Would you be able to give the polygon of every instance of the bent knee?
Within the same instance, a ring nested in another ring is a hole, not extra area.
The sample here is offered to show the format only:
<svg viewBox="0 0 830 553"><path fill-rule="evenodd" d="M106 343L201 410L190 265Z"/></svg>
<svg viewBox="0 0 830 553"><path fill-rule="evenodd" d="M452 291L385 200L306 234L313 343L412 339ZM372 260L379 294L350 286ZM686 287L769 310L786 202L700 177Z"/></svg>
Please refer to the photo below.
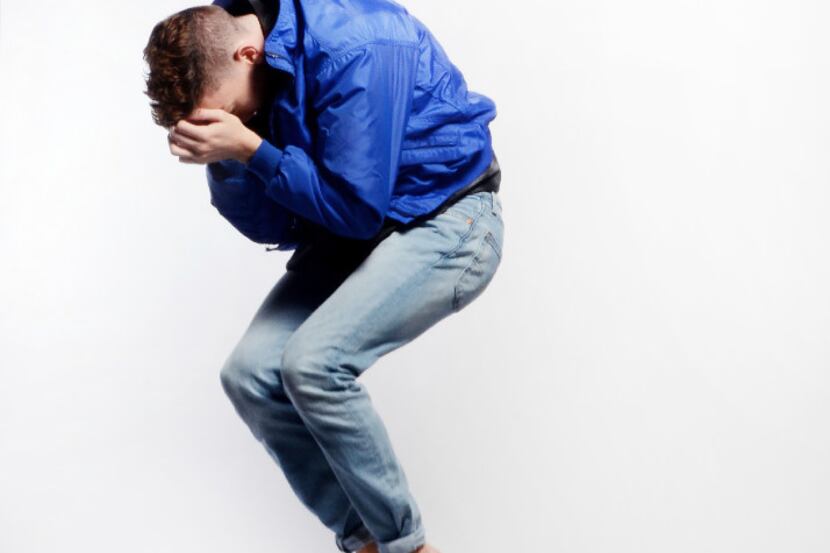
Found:
<svg viewBox="0 0 830 553"><path fill-rule="evenodd" d="M255 396L259 397L272 394L281 386L281 380L279 368L274 360L255 358L236 351L226 360L220 371L220 382L226 394L233 400L246 396Z"/></svg>
<svg viewBox="0 0 830 553"><path fill-rule="evenodd" d="M284 388L296 403L301 397L316 398L320 391L342 391L359 385L355 380L359 374L355 356L335 347L321 345L318 340L289 340L284 349L280 362L280 374Z"/></svg>
<svg viewBox="0 0 830 553"><path fill-rule="evenodd" d="M284 349L280 361L280 376L286 389L299 390L310 386L318 388L324 387L329 379L329 367L332 361L326 358L326 353L318 348L309 347L299 340L289 340Z"/></svg>

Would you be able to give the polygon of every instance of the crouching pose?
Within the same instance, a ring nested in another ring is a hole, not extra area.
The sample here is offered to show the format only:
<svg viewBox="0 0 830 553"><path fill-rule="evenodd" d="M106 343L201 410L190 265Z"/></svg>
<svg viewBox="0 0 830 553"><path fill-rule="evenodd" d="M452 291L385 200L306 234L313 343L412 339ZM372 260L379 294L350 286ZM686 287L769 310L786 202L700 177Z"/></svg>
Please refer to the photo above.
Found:
<svg viewBox="0 0 830 553"><path fill-rule="evenodd" d="M144 52L153 120L166 129L170 152L186 163L204 164L212 206L243 235L269 250L294 250L284 271L221 368L221 383L235 409L285 475L296 496L333 534L341 552L438 553L426 540L425 524L383 424L359 378L380 356L411 341L440 320L467 307L489 285L502 259L503 225L499 186L501 176L487 124L497 115L493 100L467 89L465 79L427 28L394 0L320 0L218 1L182 10L155 24Z"/></svg>

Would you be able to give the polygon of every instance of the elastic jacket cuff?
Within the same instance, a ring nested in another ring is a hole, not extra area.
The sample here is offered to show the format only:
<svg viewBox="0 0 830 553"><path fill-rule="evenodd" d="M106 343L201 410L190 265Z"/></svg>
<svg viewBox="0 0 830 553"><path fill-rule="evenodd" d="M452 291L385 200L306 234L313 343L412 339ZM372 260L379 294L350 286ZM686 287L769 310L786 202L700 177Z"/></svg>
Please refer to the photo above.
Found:
<svg viewBox="0 0 830 553"><path fill-rule="evenodd" d="M272 144L267 140L263 139L257 149L247 163L245 167L265 183L268 183L275 174L283 153L283 151Z"/></svg>

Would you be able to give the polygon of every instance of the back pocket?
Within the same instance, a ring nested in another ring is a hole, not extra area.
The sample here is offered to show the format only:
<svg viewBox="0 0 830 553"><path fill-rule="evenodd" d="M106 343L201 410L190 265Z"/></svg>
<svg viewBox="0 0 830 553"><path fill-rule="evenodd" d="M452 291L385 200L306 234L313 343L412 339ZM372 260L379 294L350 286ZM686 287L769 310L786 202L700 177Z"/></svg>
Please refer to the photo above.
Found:
<svg viewBox="0 0 830 553"><path fill-rule="evenodd" d="M461 311L481 294L487 287L493 278L501 261L500 246L499 242L489 229L478 243L477 252L459 277L454 287L453 308L455 312Z"/></svg>

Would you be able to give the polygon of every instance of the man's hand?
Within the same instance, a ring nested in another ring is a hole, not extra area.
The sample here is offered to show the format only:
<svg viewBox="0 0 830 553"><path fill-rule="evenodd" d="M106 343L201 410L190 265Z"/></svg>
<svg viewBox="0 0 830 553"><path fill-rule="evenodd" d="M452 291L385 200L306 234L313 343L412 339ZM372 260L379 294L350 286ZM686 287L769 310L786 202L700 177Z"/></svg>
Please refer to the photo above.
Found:
<svg viewBox="0 0 830 553"><path fill-rule="evenodd" d="M237 116L220 109L196 108L191 115L179 121L169 129L168 138L171 153L179 157L179 162L203 164L228 159L235 159L243 163L247 162L262 142L262 138L246 126Z"/></svg>

